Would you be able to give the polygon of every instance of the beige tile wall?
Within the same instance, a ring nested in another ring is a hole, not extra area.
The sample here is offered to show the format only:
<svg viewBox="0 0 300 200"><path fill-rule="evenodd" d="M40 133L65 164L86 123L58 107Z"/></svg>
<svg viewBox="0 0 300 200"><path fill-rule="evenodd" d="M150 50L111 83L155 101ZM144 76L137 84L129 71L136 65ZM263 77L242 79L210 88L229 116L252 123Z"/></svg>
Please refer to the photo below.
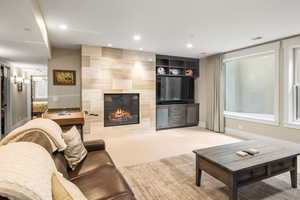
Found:
<svg viewBox="0 0 300 200"><path fill-rule="evenodd" d="M140 124L136 125L129 125L125 127L133 128L155 129L155 54L144 52L102 47L83 45L81 49L82 89L82 109L90 113L94 113L100 115L97 117L87 116L86 123L84 130L87 134L97 130L101 131L103 129L109 130L109 128L104 128L103 118L104 108L104 103L103 101L104 93L140 93ZM116 128L124 129L122 126Z"/></svg>

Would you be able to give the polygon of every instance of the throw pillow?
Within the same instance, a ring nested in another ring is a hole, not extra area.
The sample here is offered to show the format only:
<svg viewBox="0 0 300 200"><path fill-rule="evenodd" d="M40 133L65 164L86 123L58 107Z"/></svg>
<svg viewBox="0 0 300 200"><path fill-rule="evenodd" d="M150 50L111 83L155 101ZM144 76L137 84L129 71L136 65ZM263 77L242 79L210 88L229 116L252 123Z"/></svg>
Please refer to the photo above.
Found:
<svg viewBox="0 0 300 200"><path fill-rule="evenodd" d="M64 151L64 155L68 163L69 167L73 170L75 170L76 166L86 157L87 153L87 151L82 142L80 134L75 126L69 130L63 133L62 135L67 145L66 149Z"/></svg>
<svg viewBox="0 0 300 200"><path fill-rule="evenodd" d="M77 186L68 180L66 179L61 175L57 173L53 173L52 180L52 199L55 200L87 200L86 198Z"/></svg>

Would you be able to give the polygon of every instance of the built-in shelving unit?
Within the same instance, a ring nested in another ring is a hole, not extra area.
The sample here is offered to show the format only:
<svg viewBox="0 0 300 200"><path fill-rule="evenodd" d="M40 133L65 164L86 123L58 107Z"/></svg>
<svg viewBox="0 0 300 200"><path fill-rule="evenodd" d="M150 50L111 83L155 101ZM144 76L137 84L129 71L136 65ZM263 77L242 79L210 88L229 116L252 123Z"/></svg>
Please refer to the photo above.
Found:
<svg viewBox="0 0 300 200"><path fill-rule="evenodd" d="M199 122L199 106L198 102L193 104L175 104L161 105L157 105L156 118L156 129L159 130L174 128L185 127L193 126L197 126Z"/></svg>
<svg viewBox="0 0 300 200"><path fill-rule="evenodd" d="M195 77L199 77L199 59L187 58L170 56L162 55L157 55L156 58L156 72L157 76L184 76Z"/></svg>
<svg viewBox="0 0 300 200"><path fill-rule="evenodd" d="M178 57L163 55L156 55L156 77L157 75L156 84L157 96L156 119L156 129L159 130L173 128L193 126L197 126L199 122L199 104L194 102L194 79L199 77L199 59L190 58ZM182 98L178 98L178 93L180 93ZM165 100L167 98L171 98L171 101ZM177 88L171 87L173 84ZM176 98L172 98L173 94ZM164 99L159 97L164 96Z"/></svg>

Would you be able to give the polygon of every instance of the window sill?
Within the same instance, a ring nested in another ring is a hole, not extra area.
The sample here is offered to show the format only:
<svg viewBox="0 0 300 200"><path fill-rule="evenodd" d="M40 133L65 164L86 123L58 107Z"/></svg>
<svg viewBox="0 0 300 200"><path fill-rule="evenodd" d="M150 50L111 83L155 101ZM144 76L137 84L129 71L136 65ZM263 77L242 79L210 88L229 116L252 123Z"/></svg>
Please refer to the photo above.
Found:
<svg viewBox="0 0 300 200"><path fill-rule="evenodd" d="M288 128L299 129L300 129L300 122L298 121L289 121L291 122L286 122L284 123L284 127Z"/></svg>
<svg viewBox="0 0 300 200"><path fill-rule="evenodd" d="M230 112L226 112L225 110L224 114L225 118L241 120L246 121L257 123L265 124L270 125L279 126L279 122L274 119L274 116L270 115L265 115L249 113L244 113Z"/></svg>

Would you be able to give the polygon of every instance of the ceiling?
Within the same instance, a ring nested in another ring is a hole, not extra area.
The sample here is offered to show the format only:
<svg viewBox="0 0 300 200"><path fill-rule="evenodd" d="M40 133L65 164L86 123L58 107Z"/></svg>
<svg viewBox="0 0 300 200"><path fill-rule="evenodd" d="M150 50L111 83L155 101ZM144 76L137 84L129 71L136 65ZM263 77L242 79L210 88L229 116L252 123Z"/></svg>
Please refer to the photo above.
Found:
<svg viewBox="0 0 300 200"><path fill-rule="evenodd" d="M165 54L195 57L201 56L203 52L211 54L227 51L267 41L300 33L299 21L300 17L300 0L294 0L285 1L279 0L166 0L71 0L39 0L48 27L49 35L52 45L59 47L65 47L72 48L77 47L81 44L100 45L106 46L110 42L114 48L137 49L142 48L147 51ZM132 40L133 34L139 34L143 38L138 42ZM63 31L58 27L64 23L69 29ZM254 41L251 39L260 36L264 39ZM186 48L187 43L193 44L193 48Z"/></svg>
<svg viewBox="0 0 300 200"><path fill-rule="evenodd" d="M34 69L45 69L47 64L48 56L48 51L46 46L43 41L41 33L33 15L32 11L31 2L30 0L8 0L0 0L0 44L0 59L7 61L18 67Z"/></svg>
<svg viewBox="0 0 300 200"><path fill-rule="evenodd" d="M187 0L82 0L38 0L40 4L47 26L51 45L56 47L73 48L79 48L80 44L85 44L105 46L109 44L117 48L133 49L137 50L141 48L145 51L173 55L195 57L200 57L208 55L240 48L300 33L299 18L300 0L292 0L287 1L279 0ZM46 70L49 50L45 43L32 11L32 0L0 0L0 58L5 58L15 65L33 70L34 68ZM142 37L140 41L133 41L134 34L138 34ZM67 30L59 29L62 24L68 26ZM254 41L251 39L260 36L264 39ZM192 48L185 47L189 43L193 44Z"/></svg>

